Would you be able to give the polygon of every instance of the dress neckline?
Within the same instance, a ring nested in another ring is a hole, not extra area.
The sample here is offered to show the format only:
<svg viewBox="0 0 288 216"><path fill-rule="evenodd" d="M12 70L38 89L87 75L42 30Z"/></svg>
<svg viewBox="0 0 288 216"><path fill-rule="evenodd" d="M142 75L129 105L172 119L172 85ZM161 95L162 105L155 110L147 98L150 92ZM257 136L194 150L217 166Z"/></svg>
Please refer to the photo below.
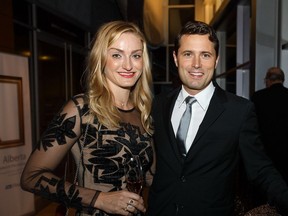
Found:
<svg viewBox="0 0 288 216"><path fill-rule="evenodd" d="M136 108L134 107L128 110L124 110L118 107L117 107L120 112L127 112L125 113L130 112L131 112Z"/></svg>

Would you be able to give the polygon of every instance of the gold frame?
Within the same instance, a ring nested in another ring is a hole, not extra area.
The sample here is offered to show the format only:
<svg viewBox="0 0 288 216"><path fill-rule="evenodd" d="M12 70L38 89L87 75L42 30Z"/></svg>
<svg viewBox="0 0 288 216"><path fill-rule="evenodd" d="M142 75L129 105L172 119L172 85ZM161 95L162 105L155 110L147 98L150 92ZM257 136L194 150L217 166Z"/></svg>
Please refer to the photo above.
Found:
<svg viewBox="0 0 288 216"><path fill-rule="evenodd" d="M5 87L8 88L15 88L15 84L16 86L16 96L14 103L18 105L19 106L13 109L13 107L5 108L4 105L10 103L6 103L5 98L7 99L7 95L6 92L2 93L3 95L1 95L1 91L0 94L0 111L1 109L3 110L8 112L4 115L6 116L10 116L15 115L15 111L17 112L18 110L18 122L16 118L16 120L18 124L19 131L11 132L15 134L15 138L13 137L7 140L2 140L0 136L0 149L3 148L13 147L15 146L24 145L24 123L23 108L23 104L22 83L22 79L21 77L17 77L0 75L0 87L1 89L1 84L11 84L11 85ZM3 128L7 126L7 122L3 121L0 121L0 129ZM9 102L11 99L13 103L13 96L9 98ZM3 96L4 97L2 99L1 96ZM11 92L10 90L8 93ZM1 107L2 105L3 109ZM11 112L13 113L8 113ZM1 131L0 134L1 136Z"/></svg>

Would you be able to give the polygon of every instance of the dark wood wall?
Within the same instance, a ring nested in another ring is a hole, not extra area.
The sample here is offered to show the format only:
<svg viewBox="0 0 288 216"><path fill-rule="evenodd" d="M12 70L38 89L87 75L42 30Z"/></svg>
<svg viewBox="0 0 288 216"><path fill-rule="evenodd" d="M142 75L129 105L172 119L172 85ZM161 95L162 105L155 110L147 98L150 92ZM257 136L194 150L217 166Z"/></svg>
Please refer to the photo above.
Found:
<svg viewBox="0 0 288 216"><path fill-rule="evenodd" d="M13 23L13 15L12 4L12 0L0 0L0 46L0 51L5 52L12 52L14 49L14 42Z"/></svg>

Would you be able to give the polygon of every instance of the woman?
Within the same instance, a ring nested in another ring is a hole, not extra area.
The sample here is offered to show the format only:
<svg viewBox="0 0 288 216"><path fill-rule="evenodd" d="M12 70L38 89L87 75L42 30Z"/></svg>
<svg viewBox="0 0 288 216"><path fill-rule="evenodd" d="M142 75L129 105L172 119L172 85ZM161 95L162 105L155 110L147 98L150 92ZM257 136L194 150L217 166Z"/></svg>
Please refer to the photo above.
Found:
<svg viewBox="0 0 288 216"><path fill-rule="evenodd" d="M143 165L143 169L146 174L146 183L151 185L153 165L152 128L152 122L150 114L152 99L151 86L152 80L146 43L143 35L136 25L121 21L113 21L102 26L97 33L88 59L87 90L85 94L75 96L63 106L61 110L54 118L43 135L41 141L28 160L21 178L21 185L23 189L64 204L69 207L77 208L77 215L130 215L137 212L145 212L144 202L140 195L122 189L126 189L124 166L125 160L133 155L138 155ZM70 149L78 167L77 185L56 176L53 172Z"/></svg>

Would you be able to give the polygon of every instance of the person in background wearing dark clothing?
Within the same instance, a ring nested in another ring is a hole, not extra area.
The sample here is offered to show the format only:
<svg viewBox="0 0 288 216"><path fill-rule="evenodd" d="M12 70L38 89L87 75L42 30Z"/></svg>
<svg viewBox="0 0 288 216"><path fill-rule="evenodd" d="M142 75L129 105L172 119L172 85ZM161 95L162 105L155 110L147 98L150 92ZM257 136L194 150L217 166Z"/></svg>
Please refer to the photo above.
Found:
<svg viewBox="0 0 288 216"><path fill-rule="evenodd" d="M274 204L280 209L282 215L288 215L288 187L263 150L258 127L258 123L254 105L251 101L221 89L213 79L218 60L219 42L215 32L212 27L202 22L190 21L182 28L175 41L173 56L183 85L169 93L157 95L154 99L152 115L154 120L154 140L156 152L156 170L151 187L149 191L148 206L146 214L150 216L232 216L235 207L234 202L236 190L236 181L238 165L242 161L250 181L260 186L267 194L269 198L269 202ZM191 105L192 107L192 118L189 116L184 119L192 122L189 127L188 134L185 139L183 127L186 122L181 119L182 115L186 116ZM186 99L193 96L195 100Z"/></svg>
<svg viewBox="0 0 288 216"><path fill-rule="evenodd" d="M275 166L279 171L282 175L288 185L288 89L285 87L283 85L285 78L284 72L278 67L273 67L268 69L265 79L266 86L267 88L255 92L251 98L255 105L258 118L259 122L259 125L265 150L267 154L272 160Z"/></svg>

